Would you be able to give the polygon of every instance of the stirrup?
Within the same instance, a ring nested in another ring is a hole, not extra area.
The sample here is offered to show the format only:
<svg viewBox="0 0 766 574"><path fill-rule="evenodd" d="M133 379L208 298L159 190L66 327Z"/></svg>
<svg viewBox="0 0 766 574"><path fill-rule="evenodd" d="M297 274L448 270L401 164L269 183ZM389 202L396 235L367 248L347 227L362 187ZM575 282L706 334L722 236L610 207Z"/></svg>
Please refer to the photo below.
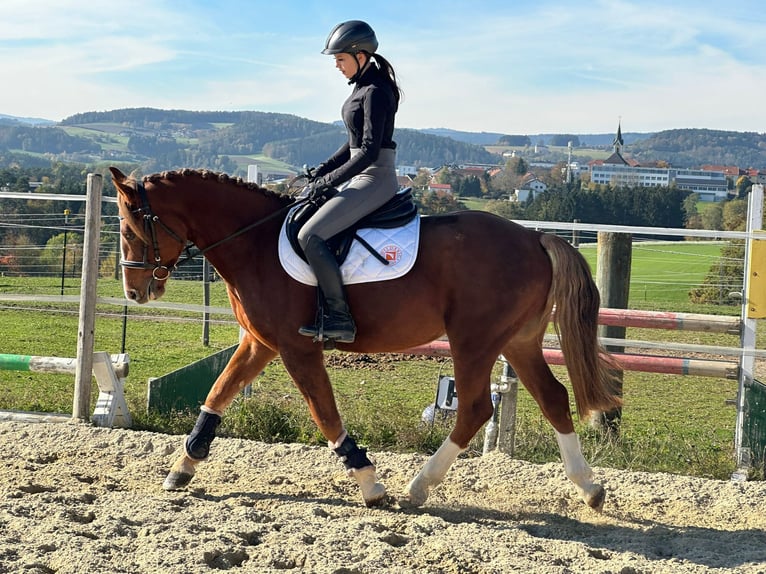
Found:
<svg viewBox="0 0 766 574"><path fill-rule="evenodd" d="M317 309L314 324L299 327L298 331L300 335L312 337L314 342L320 342L325 344L325 348L334 348L334 343L354 343L356 334L356 327L347 306L343 300L343 311L333 310L333 306L328 306L319 288L317 294ZM341 324L339 329L337 323Z"/></svg>
<svg viewBox="0 0 766 574"><path fill-rule="evenodd" d="M299 335L313 337L313 342L325 342L329 341L341 343L352 343L355 341L356 329L344 330L330 330L329 333L325 333L323 326L313 325L308 326L301 326L298 330Z"/></svg>

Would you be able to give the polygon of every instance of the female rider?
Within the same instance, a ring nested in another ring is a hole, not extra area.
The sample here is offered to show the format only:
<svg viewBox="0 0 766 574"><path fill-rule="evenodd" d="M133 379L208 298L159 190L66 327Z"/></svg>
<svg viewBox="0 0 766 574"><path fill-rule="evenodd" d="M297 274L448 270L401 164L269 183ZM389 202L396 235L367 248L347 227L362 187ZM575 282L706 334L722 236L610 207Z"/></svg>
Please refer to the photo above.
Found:
<svg viewBox="0 0 766 574"><path fill-rule="evenodd" d="M311 194L320 195L339 186L339 192L328 199L299 231L298 240L315 275L324 301L323 312L316 325L300 327L299 333L320 340L329 339L348 344L355 340L356 328L347 303L338 264L326 241L387 202L394 196L398 188L395 169L394 120L401 94L392 65L376 52L378 43L375 33L367 23L355 20L341 23L334 27L328 36L323 54L334 56L336 68L355 86L342 107L342 117L348 133L348 140L326 161L313 170L309 170Z"/></svg>

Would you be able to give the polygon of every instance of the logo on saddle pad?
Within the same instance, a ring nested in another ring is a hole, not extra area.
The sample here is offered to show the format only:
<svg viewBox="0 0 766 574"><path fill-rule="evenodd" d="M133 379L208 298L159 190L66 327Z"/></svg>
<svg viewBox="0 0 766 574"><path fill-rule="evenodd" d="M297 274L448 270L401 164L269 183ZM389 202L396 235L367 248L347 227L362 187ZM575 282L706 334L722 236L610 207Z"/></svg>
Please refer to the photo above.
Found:
<svg viewBox="0 0 766 574"><path fill-rule="evenodd" d="M402 249L398 245L390 244L383 247L379 252L382 257L387 261L389 265L396 265L402 258Z"/></svg>
<svg viewBox="0 0 766 574"><path fill-rule="evenodd" d="M354 239L346 259L340 267L344 284L350 284L390 280L404 275L414 266L419 244L420 217L415 217L404 226L392 228L370 228L360 229L357 233L374 251L389 264L384 264L364 246ZM278 249L279 259L285 271L295 280L308 285L317 285L316 277L308 264L295 253L288 239L285 224L279 234Z"/></svg>

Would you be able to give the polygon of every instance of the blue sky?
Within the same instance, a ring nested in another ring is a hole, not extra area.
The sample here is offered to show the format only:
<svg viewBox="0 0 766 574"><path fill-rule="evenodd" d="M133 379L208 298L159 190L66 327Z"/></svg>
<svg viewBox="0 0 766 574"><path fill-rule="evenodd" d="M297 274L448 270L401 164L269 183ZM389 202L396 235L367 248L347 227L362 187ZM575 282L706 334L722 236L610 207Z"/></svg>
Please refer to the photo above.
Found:
<svg viewBox="0 0 766 574"><path fill-rule="evenodd" d="M335 121L350 89L329 56L320 55L327 33L339 21L363 18L375 28L381 53L395 65L405 95L397 120L398 127L451 129L515 134L556 133L612 133L620 120L624 131L646 132L685 127L766 132L766 18L761 1L628 0L476 0L332 2L327 0L3 0L0 6L0 114L60 120L74 113L132 107L199 110L251 110L287 113L319 121Z"/></svg>

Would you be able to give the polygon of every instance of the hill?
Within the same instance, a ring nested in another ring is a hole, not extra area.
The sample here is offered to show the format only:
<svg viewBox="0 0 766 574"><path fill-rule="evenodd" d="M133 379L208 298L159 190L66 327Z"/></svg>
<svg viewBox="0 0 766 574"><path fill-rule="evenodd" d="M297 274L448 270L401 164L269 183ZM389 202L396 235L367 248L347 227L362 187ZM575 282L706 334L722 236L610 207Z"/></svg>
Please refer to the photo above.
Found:
<svg viewBox="0 0 766 574"><path fill-rule="evenodd" d="M508 134L493 132L469 132L454 130L446 128L425 128L417 131L450 138L468 143L485 146L495 146L504 138L521 138L528 141L530 145L556 145L557 140L575 139L579 146L597 148L611 146L615 136L615 133L587 134L559 134L549 133L523 134L512 136ZM629 144L649 138L654 134L650 133L626 132L622 134L625 144Z"/></svg>
<svg viewBox="0 0 766 574"><path fill-rule="evenodd" d="M54 121L40 118L18 117L4 114L0 114L0 125L18 125L22 124L33 125L52 125L56 123Z"/></svg>
<svg viewBox="0 0 766 574"><path fill-rule="evenodd" d="M704 129L675 129L663 131L625 147L625 156L633 157L640 162L663 160L676 167L695 167L706 164L725 165L733 165L743 168L766 168L766 135L753 132L739 132Z"/></svg>
<svg viewBox="0 0 766 574"><path fill-rule="evenodd" d="M305 164L314 165L324 160L342 145L346 137L345 130L336 124L322 123L291 115L250 111L244 112L200 112L138 108L78 114L65 119L55 128L74 138L72 151L81 154L86 147L85 140L98 144L99 150L90 161L121 161L139 163L146 169L156 170L187 166L205 167L244 175L248 163L270 159L272 171L290 172ZM400 129L395 132L399 164L418 166L438 166L447 163L499 163L501 158L480 146L414 130ZM39 148L31 151L44 152Z"/></svg>
<svg viewBox="0 0 766 574"><path fill-rule="evenodd" d="M330 156L344 141L346 131L337 123L323 123L292 115L251 111L243 112L167 110L148 108L129 108L102 112L87 112L74 115L57 124L36 118L18 118L0 114L0 167L9 165L42 166L54 161L74 162L88 165L122 163L140 167L145 172L184 167L207 168L245 176L247 165L256 162L276 174L294 173L302 165L315 165ZM559 162L567 159L566 141L574 138L576 159L581 162L602 158L610 152L614 134L533 134L514 136L492 132L468 132L439 127L420 130L398 129L395 134L398 147L398 164L420 167L436 167L446 164L502 164L502 152L513 150L532 161ZM698 167L705 164L735 165L741 167L766 168L766 135L749 132L720 131L703 129L682 129L650 133L624 132L624 155L640 162L665 161L676 167ZM502 139L511 141L515 138L528 142L526 146L516 147L497 145Z"/></svg>

